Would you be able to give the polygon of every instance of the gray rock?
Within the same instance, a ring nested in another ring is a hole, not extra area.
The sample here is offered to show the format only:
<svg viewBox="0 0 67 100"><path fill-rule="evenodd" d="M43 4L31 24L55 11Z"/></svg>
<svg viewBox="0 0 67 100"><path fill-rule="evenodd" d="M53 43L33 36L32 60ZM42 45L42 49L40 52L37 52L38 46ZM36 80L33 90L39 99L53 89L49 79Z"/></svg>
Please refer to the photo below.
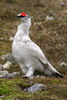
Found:
<svg viewBox="0 0 67 100"><path fill-rule="evenodd" d="M60 66L67 66L67 64L65 62L62 62L61 64L60 62Z"/></svg>
<svg viewBox="0 0 67 100"><path fill-rule="evenodd" d="M0 71L0 78L6 78L9 73L7 72L9 71L3 70L5 71Z"/></svg>
<svg viewBox="0 0 67 100"><path fill-rule="evenodd" d="M54 16L53 18L52 14L50 14L46 16L46 21L50 21L54 20Z"/></svg>
<svg viewBox="0 0 67 100"><path fill-rule="evenodd" d="M3 65L1 63L0 66L0 72L3 68Z"/></svg>
<svg viewBox="0 0 67 100"><path fill-rule="evenodd" d="M0 59L1 59L5 61L6 60L12 63L15 63L15 60L12 54L10 53L2 55L1 54Z"/></svg>
<svg viewBox="0 0 67 100"><path fill-rule="evenodd" d="M5 60L6 60L6 58L11 54L9 53L7 54L2 55L1 54L0 59Z"/></svg>
<svg viewBox="0 0 67 100"><path fill-rule="evenodd" d="M0 95L0 98L4 98L5 96L6 95L2 95L1 97Z"/></svg>
<svg viewBox="0 0 67 100"><path fill-rule="evenodd" d="M8 71L4 70L5 71L0 71L0 78L11 78L16 77L14 76L21 74L18 72L9 73Z"/></svg>
<svg viewBox="0 0 67 100"><path fill-rule="evenodd" d="M61 6L65 6L65 4L62 0L60 3Z"/></svg>
<svg viewBox="0 0 67 100"><path fill-rule="evenodd" d="M14 72L12 73L7 75L7 78L12 78L20 74L19 72Z"/></svg>
<svg viewBox="0 0 67 100"><path fill-rule="evenodd" d="M44 87L46 85L42 84L38 84L40 83L36 84L35 84L32 86L24 89L25 92L32 92L30 93L41 91Z"/></svg>
<svg viewBox="0 0 67 100"><path fill-rule="evenodd" d="M16 62L12 54L8 54L10 55L7 57L6 56L6 60L12 63L15 63Z"/></svg>

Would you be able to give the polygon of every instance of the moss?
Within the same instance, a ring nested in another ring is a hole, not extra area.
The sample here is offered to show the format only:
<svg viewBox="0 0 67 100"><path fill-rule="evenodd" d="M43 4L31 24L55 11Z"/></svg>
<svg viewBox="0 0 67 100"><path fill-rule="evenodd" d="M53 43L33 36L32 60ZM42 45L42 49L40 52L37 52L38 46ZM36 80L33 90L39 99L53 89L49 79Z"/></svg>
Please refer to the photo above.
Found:
<svg viewBox="0 0 67 100"><path fill-rule="evenodd" d="M17 98L24 98L22 99L26 98L25 99L33 100L37 100L37 98L41 100L41 99L44 100L44 99L49 100L50 99L51 100L55 100L53 99L58 100L59 100L58 97L61 96L59 97L63 99L62 100L64 99L62 98L66 99L66 94L67 88L66 90L67 84L66 86L67 82L66 84L65 80L56 79L54 78L55 79L51 78L39 79L41 78L32 80L29 81L29 79L25 79L16 78L12 79L8 80L10 79L0 79L0 95L6 95L6 97L2 99L5 100L11 100ZM46 85L46 87L44 87L43 92L31 93L27 93L22 91L23 89L32 85L36 83L42 83ZM62 92L63 90L63 94Z"/></svg>

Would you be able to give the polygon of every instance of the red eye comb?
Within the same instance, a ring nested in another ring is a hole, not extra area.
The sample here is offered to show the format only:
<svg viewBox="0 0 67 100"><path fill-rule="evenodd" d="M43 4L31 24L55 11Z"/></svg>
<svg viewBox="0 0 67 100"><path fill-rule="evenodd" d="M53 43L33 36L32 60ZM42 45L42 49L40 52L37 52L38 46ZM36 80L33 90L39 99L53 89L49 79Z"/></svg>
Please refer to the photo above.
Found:
<svg viewBox="0 0 67 100"><path fill-rule="evenodd" d="M23 12L19 14L21 14L21 16L26 16L27 14Z"/></svg>

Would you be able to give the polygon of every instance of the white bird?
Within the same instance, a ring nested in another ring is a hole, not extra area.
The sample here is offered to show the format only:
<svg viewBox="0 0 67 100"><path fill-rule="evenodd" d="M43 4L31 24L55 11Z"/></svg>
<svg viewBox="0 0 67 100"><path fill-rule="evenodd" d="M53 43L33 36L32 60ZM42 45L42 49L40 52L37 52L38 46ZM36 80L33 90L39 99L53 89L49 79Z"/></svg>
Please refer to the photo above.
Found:
<svg viewBox="0 0 67 100"><path fill-rule="evenodd" d="M16 61L20 66L20 69L21 67L23 73L24 73L26 77L31 78L33 78L37 75L51 76L62 77L64 77L53 67L52 66L48 61L42 51L39 46L32 41L29 36L29 29L31 25L31 18L28 14L24 13L21 13L16 17L21 18L21 23L22 24L18 25L18 29L16 34L14 38L14 40L12 46L12 53Z"/></svg>

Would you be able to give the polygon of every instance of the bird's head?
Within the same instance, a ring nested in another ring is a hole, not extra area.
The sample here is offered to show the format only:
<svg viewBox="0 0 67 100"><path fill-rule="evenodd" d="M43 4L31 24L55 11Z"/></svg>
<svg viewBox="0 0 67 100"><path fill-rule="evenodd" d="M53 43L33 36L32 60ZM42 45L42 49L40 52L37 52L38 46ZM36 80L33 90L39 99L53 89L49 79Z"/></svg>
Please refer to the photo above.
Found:
<svg viewBox="0 0 67 100"><path fill-rule="evenodd" d="M27 14L23 12L19 14L18 13L17 18L21 18L22 23L30 24L31 26L31 18L33 17L29 17L31 16Z"/></svg>

